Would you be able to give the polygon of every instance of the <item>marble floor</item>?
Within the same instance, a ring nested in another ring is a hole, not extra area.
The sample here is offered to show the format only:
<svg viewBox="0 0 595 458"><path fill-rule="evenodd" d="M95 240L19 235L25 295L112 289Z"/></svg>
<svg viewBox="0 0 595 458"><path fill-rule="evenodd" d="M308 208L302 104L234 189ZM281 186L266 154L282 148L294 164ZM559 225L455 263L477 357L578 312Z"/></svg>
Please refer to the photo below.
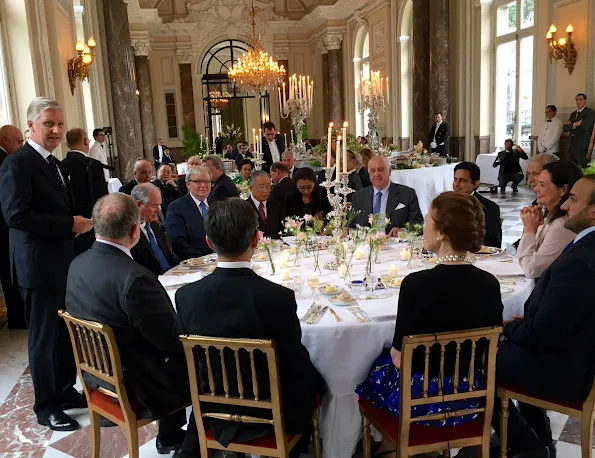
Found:
<svg viewBox="0 0 595 458"><path fill-rule="evenodd" d="M90 443L89 418L86 410L74 410L67 412L81 423L81 429L71 433L53 432L46 428L38 425L32 411L33 389L27 361L27 331L7 329L5 325L0 331L0 456L4 458L86 458L91 456ZM533 200L533 194L521 186L519 194L513 194L510 190L505 194L483 194L500 205L503 220L503 245L512 244L523 234L518 211ZM550 411L550 417L559 458L577 458L581 457L580 444L580 421ZM102 428L101 458L118 458L127 456L126 439L120 428ZM155 458L162 455L157 454L155 446L156 426L152 424L145 427L139 435L141 445L139 454L143 458ZM361 458L361 448L357 449L356 456ZM2 304L0 304L0 317L2 317ZM384 455L394 458L394 454Z"/></svg>

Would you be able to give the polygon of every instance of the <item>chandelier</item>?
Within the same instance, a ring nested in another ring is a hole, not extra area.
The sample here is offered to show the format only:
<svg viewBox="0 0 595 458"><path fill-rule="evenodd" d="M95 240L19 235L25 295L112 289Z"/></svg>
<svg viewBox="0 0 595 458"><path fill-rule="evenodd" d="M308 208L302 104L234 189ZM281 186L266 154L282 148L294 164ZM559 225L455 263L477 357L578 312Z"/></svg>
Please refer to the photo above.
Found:
<svg viewBox="0 0 595 458"><path fill-rule="evenodd" d="M213 109L220 109L224 107L229 103L228 97L232 96L227 91L222 94L219 90L209 91L210 102Z"/></svg>
<svg viewBox="0 0 595 458"><path fill-rule="evenodd" d="M258 37L256 30L256 11L252 2L252 8L247 12L251 16L252 36L250 42L251 49L236 62L228 73L229 78L238 86L243 90L247 92L254 92L260 94L263 90L279 85L286 72L284 66L277 63L273 59L263 48Z"/></svg>

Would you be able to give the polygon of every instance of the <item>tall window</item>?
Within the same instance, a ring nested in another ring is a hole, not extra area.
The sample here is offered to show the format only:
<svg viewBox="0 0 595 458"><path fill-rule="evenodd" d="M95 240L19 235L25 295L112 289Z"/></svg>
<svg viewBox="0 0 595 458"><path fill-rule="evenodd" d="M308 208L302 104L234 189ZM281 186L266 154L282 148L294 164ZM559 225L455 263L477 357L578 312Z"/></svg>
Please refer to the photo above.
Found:
<svg viewBox="0 0 595 458"><path fill-rule="evenodd" d="M355 88L356 130L356 136L363 136L367 134L367 124L366 120L369 110L367 110L363 113L359 113L358 97L359 89L362 79L370 77L370 65L369 61L370 57L369 50L369 34L368 30L364 28L360 28L356 34L354 59L353 60L354 64Z"/></svg>
<svg viewBox="0 0 595 458"><path fill-rule="evenodd" d="M11 117L9 101L10 100L9 93L9 85L6 76L6 65L4 49L3 34L3 19L0 15L0 126L11 123Z"/></svg>
<svg viewBox="0 0 595 458"><path fill-rule="evenodd" d="M165 95L166 112L167 116L168 136L169 139L178 139L178 131L177 120L176 105L175 94L173 90L166 90Z"/></svg>
<svg viewBox="0 0 595 458"><path fill-rule="evenodd" d="M520 144L524 147L530 147L532 111L534 28L534 8L535 0L501 0L494 3L495 21L495 95L494 105L495 109L495 141L497 146L502 146L505 139L512 138L516 144Z"/></svg>

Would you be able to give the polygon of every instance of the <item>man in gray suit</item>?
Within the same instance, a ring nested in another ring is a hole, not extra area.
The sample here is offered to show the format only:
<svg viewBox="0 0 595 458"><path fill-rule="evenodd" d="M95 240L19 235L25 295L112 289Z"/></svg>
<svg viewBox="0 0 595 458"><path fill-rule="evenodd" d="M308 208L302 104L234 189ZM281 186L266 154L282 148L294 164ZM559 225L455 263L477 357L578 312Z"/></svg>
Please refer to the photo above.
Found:
<svg viewBox="0 0 595 458"><path fill-rule="evenodd" d="M418 223L422 224L424 220L419 205L415 190L409 187L390 182L391 169L389 160L383 156L375 156L368 162L368 169L372 186L357 191L353 196L352 205L355 210L359 212L353 224L368 226L368 215L382 213L391 219L386 232L392 237L396 237L398 233L408 222L412 224Z"/></svg>
<svg viewBox="0 0 595 458"><path fill-rule="evenodd" d="M569 155L568 159L582 167L586 167L589 161L587 157L589 145L595 122L595 111L587 106L587 96L580 92L575 98L577 110L571 113L570 117L564 124L563 128L564 132L568 132L570 138Z"/></svg>

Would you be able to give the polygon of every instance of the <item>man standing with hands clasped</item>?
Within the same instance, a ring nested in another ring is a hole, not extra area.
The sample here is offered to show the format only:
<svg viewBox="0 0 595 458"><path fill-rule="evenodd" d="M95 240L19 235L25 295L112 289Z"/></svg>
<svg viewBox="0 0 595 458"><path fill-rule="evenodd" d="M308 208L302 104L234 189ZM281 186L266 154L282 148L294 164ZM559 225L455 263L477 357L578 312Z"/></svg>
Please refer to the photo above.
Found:
<svg viewBox="0 0 595 458"><path fill-rule="evenodd" d="M65 307L66 278L70 264L75 256L75 236L92 230L92 221L75 213L71 187L60 162L52 153L61 143L64 131L64 117L61 107L56 101L39 96L31 102L27 111L27 124L30 131L30 138L20 151L8 157L0 169L0 197L5 218L10 230L11 267L25 304L26 317L29 328L28 348L30 369L35 393L34 409L39 423L57 431L71 431L78 428L78 422L65 414L64 410L86 407L85 398L75 390L76 368L67 328L57 312Z"/></svg>
<svg viewBox="0 0 595 458"><path fill-rule="evenodd" d="M429 142L432 153L436 153L443 157L448 156L448 145L450 133L448 124L444 122L442 114L438 112L439 113L435 113L435 124L432 125L429 135Z"/></svg>
<svg viewBox="0 0 595 458"><path fill-rule="evenodd" d="M590 159L589 148L592 133L595 122L595 111L587 106L587 96L580 92L575 98L577 110L572 112L568 120L564 122L563 132L569 132L570 142L568 159L582 167L586 167Z"/></svg>

